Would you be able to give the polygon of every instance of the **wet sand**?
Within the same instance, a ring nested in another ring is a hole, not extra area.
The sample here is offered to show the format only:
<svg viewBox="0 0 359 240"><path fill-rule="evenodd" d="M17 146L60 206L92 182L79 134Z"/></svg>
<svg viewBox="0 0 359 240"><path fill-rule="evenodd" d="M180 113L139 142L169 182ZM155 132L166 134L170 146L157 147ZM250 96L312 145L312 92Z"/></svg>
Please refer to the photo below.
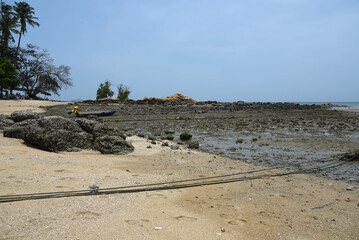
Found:
<svg viewBox="0 0 359 240"><path fill-rule="evenodd" d="M357 239L359 222L359 197L358 188L354 186L353 191L346 190L351 184L309 174L297 174L272 178L260 177L258 172L259 179L222 184L171 190L65 198L35 200L7 203L0 203L0 239L7 239L338 239ZM188 149L182 144L177 151L160 145L164 141L173 146L173 141L159 140L152 144L146 139L135 136L129 138L135 146L135 151L127 156L103 155L97 152L85 151L74 153L52 153L32 148L24 144L22 140L0 137L0 168L1 195L10 194L87 189L90 185L95 184L102 188L203 177L262 169L260 165L236 159ZM190 117L183 112L188 108L183 108L160 115L153 105L146 113L138 106L131 106L133 111L129 113L128 106L114 105L105 107L118 108L119 115L103 120L123 127L128 135L150 131L157 135L156 131L173 130L177 133L191 125L193 131L197 126L190 120L169 125L171 120L160 123L152 121L140 121L136 124L125 124L115 120L124 119L149 119L155 115L159 118L180 117ZM247 129L244 124L254 119L255 111L251 111L248 115L242 117L241 127ZM350 149L355 139L346 144L339 142L337 147L333 150ZM52 114L57 111L65 116L67 109L73 107L69 105L52 109ZM312 146L313 151L326 149L327 145L315 138L318 146ZM328 119L323 119L324 113L317 117L322 121L332 121L337 124L335 115ZM208 124L199 124L204 127L222 123L215 121ZM281 173L289 170L271 170L272 173ZM199 114L216 115L218 111ZM289 142L282 139L278 145ZM295 141L297 147L305 144ZM338 135L346 130L337 129ZM224 126L230 122L224 121Z"/></svg>

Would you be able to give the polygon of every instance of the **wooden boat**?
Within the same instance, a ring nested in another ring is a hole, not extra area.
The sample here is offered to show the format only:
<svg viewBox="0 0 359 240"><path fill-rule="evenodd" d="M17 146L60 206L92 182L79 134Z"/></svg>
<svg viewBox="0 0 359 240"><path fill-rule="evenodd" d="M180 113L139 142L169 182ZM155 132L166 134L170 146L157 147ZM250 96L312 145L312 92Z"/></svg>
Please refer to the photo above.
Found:
<svg viewBox="0 0 359 240"><path fill-rule="evenodd" d="M94 116L109 116L113 115L116 111L95 111L93 112L78 112L74 115L77 117L81 117Z"/></svg>

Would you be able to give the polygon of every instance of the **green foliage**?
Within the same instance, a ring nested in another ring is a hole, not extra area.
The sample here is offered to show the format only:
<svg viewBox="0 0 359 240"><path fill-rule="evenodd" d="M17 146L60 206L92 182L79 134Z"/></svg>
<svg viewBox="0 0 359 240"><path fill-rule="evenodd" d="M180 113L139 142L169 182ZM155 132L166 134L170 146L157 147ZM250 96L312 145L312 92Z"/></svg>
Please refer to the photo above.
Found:
<svg viewBox="0 0 359 240"><path fill-rule="evenodd" d="M27 31L27 24L28 24L33 27L37 26L39 28L40 24L34 20L38 19L38 18L34 16L34 8L32 7L27 3L23 1L21 2L15 2L15 6L13 8L15 12L15 16L17 20L20 24L19 38L18 42L17 51L18 52L20 45L21 40L21 36L24 35Z"/></svg>
<svg viewBox="0 0 359 240"><path fill-rule="evenodd" d="M21 84L21 81L16 77L18 73L17 72L15 67L12 63L10 58L2 57L0 57L0 86L3 88L12 90Z"/></svg>
<svg viewBox="0 0 359 240"><path fill-rule="evenodd" d="M122 84L121 84L117 87L118 89L118 94L117 98L121 101L124 102L122 101L128 100L128 98L130 94L130 89L126 86Z"/></svg>
<svg viewBox="0 0 359 240"><path fill-rule="evenodd" d="M12 33L14 33L18 34L20 32L16 29L19 25L17 23L17 19L13 11L13 7L1 1L0 10L0 38L1 56L3 56L7 55L8 48L9 46L9 42L13 42L15 41L13 35L12 37Z"/></svg>
<svg viewBox="0 0 359 240"><path fill-rule="evenodd" d="M103 82L105 83L101 83L97 91L96 97L96 101L97 100L104 98L112 97L114 94L114 92L110 89L111 83L108 81Z"/></svg>

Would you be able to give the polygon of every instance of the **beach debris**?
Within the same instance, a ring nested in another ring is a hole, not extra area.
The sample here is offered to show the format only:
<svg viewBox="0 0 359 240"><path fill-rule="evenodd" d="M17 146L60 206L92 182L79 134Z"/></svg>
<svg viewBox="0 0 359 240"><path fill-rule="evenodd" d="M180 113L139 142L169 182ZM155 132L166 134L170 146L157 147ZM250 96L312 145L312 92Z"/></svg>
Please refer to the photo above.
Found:
<svg viewBox="0 0 359 240"><path fill-rule="evenodd" d="M89 186L90 190L90 193L93 194L97 194L99 189L99 186L98 186L94 184L91 186Z"/></svg>
<svg viewBox="0 0 359 240"><path fill-rule="evenodd" d="M155 227L152 229L157 230L163 230L163 228L161 227Z"/></svg>
<svg viewBox="0 0 359 240"><path fill-rule="evenodd" d="M191 139L192 138L192 134L185 132L180 135L180 140L186 141Z"/></svg>
<svg viewBox="0 0 359 240"><path fill-rule="evenodd" d="M349 186L345 189L348 191L353 191L355 187L356 186Z"/></svg>

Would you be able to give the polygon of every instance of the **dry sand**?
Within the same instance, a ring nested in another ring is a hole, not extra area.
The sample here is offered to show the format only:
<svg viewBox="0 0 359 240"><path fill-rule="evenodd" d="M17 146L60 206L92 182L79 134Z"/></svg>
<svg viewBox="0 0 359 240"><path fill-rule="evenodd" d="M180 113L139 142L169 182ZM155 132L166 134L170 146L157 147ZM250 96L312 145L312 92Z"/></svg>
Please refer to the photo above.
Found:
<svg viewBox="0 0 359 240"><path fill-rule="evenodd" d="M8 203L0 203L0 239L359 239L359 189L347 190L348 184L317 177L307 174L298 174L286 176L182 189L146 192L24 201ZM52 153L32 148L24 144L22 140L5 138L0 133L0 195L86 189L94 183L101 188L186 179L246 171L260 168L244 163L240 163L230 159L186 149L172 150L159 144L152 145L142 138L130 137L135 147L135 152L125 156L111 155L103 155L97 152L85 151L74 153ZM15 110L30 108L38 110L39 105L54 104L50 102L34 102L16 103L8 101L0 101L0 113L8 114ZM154 230L158 226L162 230Z"/></svg>

